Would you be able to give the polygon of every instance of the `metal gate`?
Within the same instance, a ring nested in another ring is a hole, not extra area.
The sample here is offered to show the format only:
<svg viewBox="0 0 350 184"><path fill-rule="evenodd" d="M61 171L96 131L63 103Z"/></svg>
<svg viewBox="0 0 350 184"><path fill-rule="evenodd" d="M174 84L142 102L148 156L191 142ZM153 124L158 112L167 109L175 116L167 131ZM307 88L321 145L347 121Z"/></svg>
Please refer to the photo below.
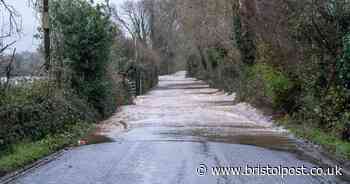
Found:
<svg viewBox="0 0 350 184"><path fill-rule="evenodd" d="M137 93L137 91L136 82L131 80L129 80L127 81L129 93L130 94L134 97L136 97Z"/></svg>

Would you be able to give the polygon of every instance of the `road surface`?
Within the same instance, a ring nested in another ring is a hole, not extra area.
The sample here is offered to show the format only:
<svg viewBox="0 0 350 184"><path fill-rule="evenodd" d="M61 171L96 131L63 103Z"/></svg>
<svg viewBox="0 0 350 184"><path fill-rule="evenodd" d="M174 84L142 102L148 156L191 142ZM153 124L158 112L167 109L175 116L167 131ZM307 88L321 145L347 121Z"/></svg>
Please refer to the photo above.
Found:
<svg viewBox="0 0 350 184"><path fill-rule="evenodd" d="M309 176L311 168L317 168L318 166L309 161L299 153L294 139L289 136L287 132L273 126L269 119L246 104L233 104L234 95L227 95L215 89L211 89L203 82L185 77L184 71L168 76L162 76L158 87L146 95L137 98L135 104L124 107L110 119L105 122L105 130L104 135L113 141L107 143L90 145L75 148L64 153L61 157L54 161L30 172L13 182L20 184L197 184L295 184L348 183L335 176ZM305 176L295 173L291 170L288 176L281 176L278 170L305 168ZM226 167L227 165L229 173L215 173L215 167ZM127 124L127 131L121 132L118 127L119 123ZM270 166L269 175L262 173L263 168L267 170ZM233 172L234 168L240 168L239 174ZM254 174L248 169L256 167Z"/></svg>

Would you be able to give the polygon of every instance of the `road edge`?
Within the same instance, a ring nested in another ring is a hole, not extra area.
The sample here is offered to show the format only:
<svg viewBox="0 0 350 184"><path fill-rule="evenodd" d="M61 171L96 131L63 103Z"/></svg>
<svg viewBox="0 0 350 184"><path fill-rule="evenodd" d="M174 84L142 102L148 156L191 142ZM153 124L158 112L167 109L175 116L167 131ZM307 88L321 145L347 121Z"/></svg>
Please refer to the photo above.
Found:
<svg viewBox="0 0 350 184"><path fill-rule="evenodd" d="M51 154L29 165L23 167L23 168L5 175L6 176L0 177L0 184L8 184L14 181L18 178L27 174L33 170L38 168L51 162L58 159L60 157L67 151L72 149L70 146L69 148L65 148L61 150Z"/></svg>

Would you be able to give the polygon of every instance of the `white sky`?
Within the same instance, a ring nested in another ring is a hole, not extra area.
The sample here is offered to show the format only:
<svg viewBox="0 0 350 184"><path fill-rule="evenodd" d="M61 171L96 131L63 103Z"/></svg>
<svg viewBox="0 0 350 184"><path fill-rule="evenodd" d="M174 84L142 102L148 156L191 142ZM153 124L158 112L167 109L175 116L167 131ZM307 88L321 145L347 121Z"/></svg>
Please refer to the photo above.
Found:
<svg viewBox="0 0 350 184"><path fill-rule="evenodd" d="M21 38L14 38L12 39L17 39L16 47L18 52L29 51L35 51L39 45L40 41L32 37L37 33L37 27L39 26L39 22L40 22L36 17L36 15L31 7L29 7L27 1L25 0L4 0L15 7L18 12L22 15L23 31ZM110 2L114 4L119 5L125 1L126 0L110 0ZM95 2L101 2L104 0L95 0Z"/></svg>

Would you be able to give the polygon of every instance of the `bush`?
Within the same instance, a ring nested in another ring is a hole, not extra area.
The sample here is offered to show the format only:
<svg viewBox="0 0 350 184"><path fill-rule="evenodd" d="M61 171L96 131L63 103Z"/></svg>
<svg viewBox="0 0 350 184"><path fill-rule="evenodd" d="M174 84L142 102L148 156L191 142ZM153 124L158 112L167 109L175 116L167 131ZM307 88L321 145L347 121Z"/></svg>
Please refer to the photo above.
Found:
<svg viewBox="0 0 350 184"><path fill-rule="evenodd" d="M49 134L59 133L66 130L68 126L74 125L78 122L95 122L98 113L83 100L79 99L74 93L61 90L50 92L48 86L48 82L37 82L31 87L26 88L20 87L10 88L8 92L1 96L0 113L0 118L2 121L0 125L0 147L2 147L27 138L34 140L38 140Z"/></svg>
<svg viewBox="0 0 350 184"><path fill-rule="evenodd" d="M83 86L80 92L80 94L85 94L86 97L88 101L99 113L101 117L101 118L105 118L114 113L117 107L116 90L116 86L112 80L108 79L104 80L98 80L86 82L82 82L81 85Z"/></svg>
<svg viewBox="0 0 350 184"><path fill-rule="evenodd" d="M187 77L197 77L199 72L200 72L200 65L198 60L199 60L197 56L195 54L191 54L188 58L186 63Z"/></svg>
<svg viewBox="0 0 350 184"><path fill-rule="evenodd" d="M288 99L290 99L293 94L292 93L294 86L293 82L289 79L281 72L266 64L255 64L255 65L246 69L246 73L244 81L244 87L240 93L242 96L242 94L252 102L256 104L261 104L270 105L276 109L281 109L288 110L291 105L292 101Z"/></svg>
<svg viewBox="0 0 350 184"><path fill-rule="evenodd" d="M81 0L72 1L68 0L55 0L50 3L52 3L51 18L52 29L55 30L55 35L61 35L54 38L57 45L61 51L54 54L54 59L58 61L65 60L68 67L73 73L69 81L72 88L79 94L80 98L86 99L99 113L103 119L113 113L117 107L116 92L115 84L111 78L112 73L106 70L110 66L113 38L117 32L116 28L105 11L105 7L99 6L96 7L91 3Z"/></svg>

